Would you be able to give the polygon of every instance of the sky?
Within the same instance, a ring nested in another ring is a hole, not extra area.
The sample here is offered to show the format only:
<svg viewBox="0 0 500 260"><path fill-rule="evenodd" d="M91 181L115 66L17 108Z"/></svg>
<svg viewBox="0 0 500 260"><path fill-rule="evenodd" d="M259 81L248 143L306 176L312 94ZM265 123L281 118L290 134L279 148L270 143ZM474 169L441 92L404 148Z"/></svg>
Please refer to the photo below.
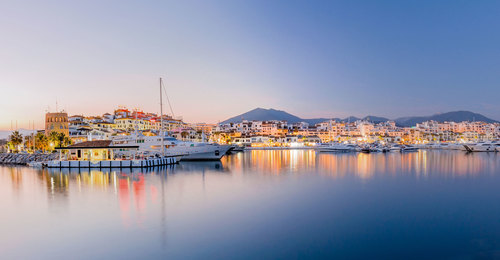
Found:
<svg viewBox="0 0 500 260"><path fill-rule="evenodd" d="M35 121L36 128L43 128L44 113L48 110L65 109L69 114L100 115L121 105L159 113L159 77L163 77L175 116L182 116L185 121L215 123L258 107L280 109L304 118L358 116L373 115L394 118L402 116L425 115L458 110L471 110L500 121L500 77L500 1L241 1L237 0L219 1L6 1L0 0L0 92L0 129L10 129L12 121L27 129L30 121Z"/></svg>

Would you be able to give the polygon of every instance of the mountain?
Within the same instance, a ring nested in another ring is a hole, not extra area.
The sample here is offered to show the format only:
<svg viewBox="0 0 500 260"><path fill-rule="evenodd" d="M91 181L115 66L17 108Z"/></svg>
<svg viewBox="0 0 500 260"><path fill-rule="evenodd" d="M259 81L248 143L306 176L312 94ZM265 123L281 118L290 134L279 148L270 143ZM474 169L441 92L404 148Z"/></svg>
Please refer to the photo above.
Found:
<svg viewBox="0 0 500 260"><path fill-rule="evenodd" d="M253 121L253 120L257 121L276 120L284 120L291 123L294 123L304 121L298 117L281 110L269 109L258 108L234 117L227 119L221 123L233 123L240 122L243 120Z"/></svg>
<svg viewBox="0 0 500 260"><path fill-rule="evenodd" d="M312 119L302 119L301 122L305 122L309 124L310 125L314 125L331 119L329 118L316 118ZM341 119L332 118L339 121Z"/></svg>
<svg viewBox="0 0 500 260"><path fill-rule="evenodd" d="M489 123L493 123L498 121L486 117L480 114L467 111L454 111L452 112L442 113L429 116L401 117L394 120L398 126L413 126L417 124L417 123L421 123L426 121L433 120L439 122L449 121L451 122L474 121L481 121Z"/></svg>
<svg viewBox="0 0 500 260"><path fill-rule="evenodd" d="M383 117L373 116L369 115L371 116L367 116L361 119L364 120L369 121L374 123L378 123L383 122L390 121L390 119Z"/></svg>
<svg viewBox="0 0 500 260"><path fill-rule="evenodd" d="M220 123L233 123L240 122L243 120L254 121L277 120L283 120L291 123L306 122L312 125L329 120L330 118L324 118L303 119L284 111L273 109L256 108L255 109L240 115L228 119ZM430 116L401 117L394 120L398 126L412 126L422 122L432 120L440 122L449 121L457 122L468 121L481 121L491 123L498 122L479 114L468 111L455 111L452 112L437 114ZM343 119L337 118L331 118L338 121L353 122L361 119L371 121L369 122L378 123L391 120L385 117L371 116L372 115L361 118L351 116Z"/></svg>

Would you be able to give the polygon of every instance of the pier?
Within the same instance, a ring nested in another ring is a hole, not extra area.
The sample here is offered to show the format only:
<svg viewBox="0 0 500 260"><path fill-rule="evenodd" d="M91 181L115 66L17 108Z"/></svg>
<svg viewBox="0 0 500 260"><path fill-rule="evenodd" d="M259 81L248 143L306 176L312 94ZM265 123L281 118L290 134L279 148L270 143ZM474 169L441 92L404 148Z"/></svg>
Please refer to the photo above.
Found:
<svg viewBox="0 0 500 260"><path fill-rule="evenodd" d="M171 156L173 157L152 158L148 159L130 160L109 160L91 161L69 160L71 161L59 160L49 161L46 166L49 168L100 168L98 169L107 168L146 168L151 167L164 166L174 164L178 162L177 157Z"/></svg>
<svg viewBox="0 0 500 260"><path fill-rule="evenodd" d="M47 162L47 164L41 165L50 168L143 168L170 165L178 162L177 156L147 157L137 157L136 154L139 147L140 146L132 145L113 146L109 140L100 140L96 141L89 141L72 145L62 148L56 148L59 152L59 159ZM63 160L63 153L66 158ZM126 153L128 156L124 157Z"/></svg>

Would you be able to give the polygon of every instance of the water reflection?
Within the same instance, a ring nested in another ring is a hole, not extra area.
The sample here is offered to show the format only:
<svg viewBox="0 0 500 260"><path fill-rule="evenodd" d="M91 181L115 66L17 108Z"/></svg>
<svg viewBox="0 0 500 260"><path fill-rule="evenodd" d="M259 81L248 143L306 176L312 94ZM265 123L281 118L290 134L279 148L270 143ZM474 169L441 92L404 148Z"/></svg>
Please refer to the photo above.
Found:
<svg viewBox="0 0 500 260"><path fill-rule="evenodd" d="M417 177L429 177L430 174L436 177L452 177L475 176L479 174L493 174L499 167L498 153L469 154L459 151L423 151L407 153L379 153L375 154L355 153L317 153L311 150L303 151L256 150L246 153L239 153L224 159L231 169L246 172L255 172L276 175L293 173L298 174L318 174L335 178L341 178L350 175L365 179L369 179L375 176L392 176L409 175Z"/></svg>
<svg viewBox="0 0 500 260"><path fill-rule="evenodd" d="M179 174L199 174L202 181L206 173L236 175L240 174L267 175L299 174L328 176L334 178L342 178L350 176L368 180L377 176L414 176L415 178L476 176L481 174L492 175L500 168L499 154L495 153L483 153L469 154L457 151L422 151L411 153L366 154L362 153L317 153L311 150L292 150L288 151L278 150L257 150L249 152L233 154L224 158L219 162L183 162L176 165L145 170L137 169L46 169L38 170L21 167L2 167L3 178L7 172L14 194L19 194L22 190L25 182L24 175L35 176L44 184L50 199L67 197L72 182L79 193L84 189L93 188L91 190L112 191L119 196L123 209L129 208L129 195L133 196L136 209L141 209L145 208L145 175L158 176L168 181L168 176ZM152 199L157 201L159 187L150 187Z"/></svg>
<svg viewBox="0 0 500 260"><path fill-rule="evenodd" d="M145 170L137 169L111 169L104 170L90 169L48 169L38 170L19 167L2 167L2 178L5 183L5 176L10 176L10 182L14 196L19 196L24 187L24 183L32 181L24 179L27 173L30 179L34 176L44 185L49 199L67 199L70 188L81 192L87 189L112 192L118 196L121 208L125 211L130 210L131 204L138 211L142 211L146 206L146 198L149 193L153 202L157 202L159 187L152 184L147 188L145 176L156 176L168 182L170 176L181 174L193 174L200 175L199 179L204 187L206 174L243 175L273 175L278 176L284 174L307 175L319 175L334 178L343 178L350 176L368 180L377 176L412 176L416 178L473 177L481 174L492 175L500 168L500 162L498 153L483 153L469 154L457 151L422 151L411 153L364 154L360 153L317 153L313 151L295 150L288 151L272 150L268 151L258 150L244 153L239 153L226 157L220 162L183 162L176 165Z"/></svg>
<svg viewBox="0 0 500 260"><path fill-rule="evenodd" d="M478 246L466 244L474 238L489 242L497 240L499 210L497 186L500 167L499 154L468 154L457 151L422 151L411 153L365 154L338 154L299 150L293 151L261 150L235 154L225 157L219 162L188 162L166 167L145 170L137 169L86 170L82 169L47 169L39 170L23 167L0 167L0 204L5 211L0 216L0 242L15 241L0 244L0 252L8 259L22 259L53 255L45 250L57 243L63 259L72 252L80 252L77 258L144 258L144 251L156 259L162 256L200 258L207 256L233 258L243 251L251 258L293 258L298 255L274 252L293 252L303 245L315 252L329 252L329 257L343 250L348 254L371 249L367 246L378 243L366 239L372 237L385 242L371 248L391 249L398 242L402 251L411 250L413 243L425 244L422 248L433 250L432 239L437 236L444 242L465 236L462 246L454 246L452 251L459 247L476 250ZM413 226L410 236L403 232ZM81 245L97 250L81 250ZM465 222L470 230L463 231ZM421 241L411 240L421 236Z"/></svg>
<svg viewBox="0 0 500 260"><path fill-rule="evenodd" d="M129 227L132 225L143 225L145 213L148 204L159 204L159 190L162 191L161 198L164 203L165 185L170 176L177 174L184 174L191 173L198 174L203 183L203 189L205 186L205 174L222 173L229 173L228 167L224 167L219 160L215 162L197 162L181 163L174 165L145 169L79 169L44 169L37 171L35 176L45 184L47 193L50 200L59 199L68 199L68 194L71 188L79 193L102 191L100 192L111 192L116 195L120 210L122 222L125 227ZM10 168L13 187L14 185L16 192L22 184L22 174L23 170L33 171L35 170L24 168ZM151 178L161 178L161 182L151 181L147 184L146 177ZM137 220L132 224L132 219Z"/></svg>

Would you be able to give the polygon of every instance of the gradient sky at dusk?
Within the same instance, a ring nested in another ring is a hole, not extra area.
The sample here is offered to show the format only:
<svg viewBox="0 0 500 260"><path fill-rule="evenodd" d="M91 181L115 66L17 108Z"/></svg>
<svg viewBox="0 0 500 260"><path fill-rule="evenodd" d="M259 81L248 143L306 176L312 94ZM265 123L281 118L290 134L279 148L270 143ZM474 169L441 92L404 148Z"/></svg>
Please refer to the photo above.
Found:
<svg viewBox="0 0 500 260"><path fill-rule="evenodd" d="M121 105L159 112L158 77L163 76L176 115L182 116L188 122L217 122L258 107L281 109L305 118L377 115L392 118L402 116L425 115L456 110L470 110L500 120L500 1L232 1L222 1L0 1L0 31L0 87L3 95L0 104L0 129L10 129L11 120L18 120L19 127L28 127L28 120L36 120L38 128L43 128L43 117L48 106L54 111L56 102L70 114L99 115Z"/></svg>

